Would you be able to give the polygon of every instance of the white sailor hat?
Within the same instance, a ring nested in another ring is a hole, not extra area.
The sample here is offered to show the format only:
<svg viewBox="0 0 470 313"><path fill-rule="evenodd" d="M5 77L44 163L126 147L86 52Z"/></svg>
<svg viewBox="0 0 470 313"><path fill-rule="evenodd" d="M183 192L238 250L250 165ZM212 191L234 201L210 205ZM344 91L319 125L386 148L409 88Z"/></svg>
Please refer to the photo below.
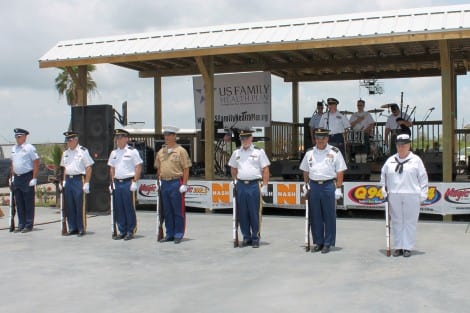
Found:
<svg viewBox="0 0 470 313"><path fill-rule="evenodd" d="M29 135L29 132L27 130L20 128L16 128L12 131L14 131L14 136L16 137L18 136Z"/></svg>
<svg viewBox="0 0 470 313"><path fill-rule="evenodd" d="M169 125L161 127L163 128L163 134L176 134L179 130L178 128L173 126L168 126Z"/></svg>
<svg viewBox="0 0 470 313"><path fill-rule="evenodd" d="M397 136L396 143L399 144L406 144L411 142L411 140L410 135L406 134L401 134Z"/></svg>

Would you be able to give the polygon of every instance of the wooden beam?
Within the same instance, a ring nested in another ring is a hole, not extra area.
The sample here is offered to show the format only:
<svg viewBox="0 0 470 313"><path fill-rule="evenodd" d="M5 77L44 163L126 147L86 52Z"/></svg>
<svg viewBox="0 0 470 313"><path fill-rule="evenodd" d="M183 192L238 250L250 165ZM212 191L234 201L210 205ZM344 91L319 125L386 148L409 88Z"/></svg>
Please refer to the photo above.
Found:
<svg viewBox="0 0 470 313"><path fill-rule="evenodd" d="M87 104L87 67L86 65L82 65L78 67L78 74L77 95L77 103L75 104L82 106L86 106Z"/></svg>
<svg viewBox="0 0 470 313"><path fill-rule="evenodd" d="M154 75L154 120L155 134L160 135L162 135L162 84L162 80L161 76L156 75L155 77Z"/></svg>

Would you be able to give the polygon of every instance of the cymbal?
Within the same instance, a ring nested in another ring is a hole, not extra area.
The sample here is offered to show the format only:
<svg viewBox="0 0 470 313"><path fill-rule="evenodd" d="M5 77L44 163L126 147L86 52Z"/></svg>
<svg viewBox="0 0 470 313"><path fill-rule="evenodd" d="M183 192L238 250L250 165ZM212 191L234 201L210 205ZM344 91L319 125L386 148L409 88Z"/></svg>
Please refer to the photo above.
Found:
<svg viewBox="0 0 470 313"><path fill-rule="evenodd" d="M367 111L370 113L379 113L385 111L382 109L372 109Z"/></svg>
<svg viewBox="0 0 470 313"><path fill-rule="evenodd" d="M389 108L393 105L396 105L396 103L387 103L389 104L384 104L379 107L383 108Z"/></svg>
<svg viewBox="0 0 470 313"><path fill-rule="evenodd" d="M353 114L353 112L345 110L344 111L340 111L340 113L344 115Z"/></svg>

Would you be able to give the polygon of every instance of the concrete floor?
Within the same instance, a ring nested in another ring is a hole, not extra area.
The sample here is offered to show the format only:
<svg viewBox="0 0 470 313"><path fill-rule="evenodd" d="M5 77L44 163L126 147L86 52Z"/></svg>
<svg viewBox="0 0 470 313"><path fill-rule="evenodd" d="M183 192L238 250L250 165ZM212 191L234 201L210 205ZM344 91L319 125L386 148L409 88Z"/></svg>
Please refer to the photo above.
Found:
<svg viewBox="0 0 470 313"><path fill-rule="evenodd" d="M465 233L467 223L419 222L416 252L409 258L385 256L385 236L384 221L378 220L338 218L337 246L328 254L306 253L303 246L303 231L304 221L303 217L267 216L263 218L261 248L233 248L231 237L231 214L215 214L193 213L187 214L187 236L181 244L167 243L156 243L154 212L138 211L139 230L135 239L127 242L111 240L110 221L109 216L92 216L88 218L88 234L82 238L60 236L59 212L53 208L37 208L35 230L26 234L7 232L8 218L0 218L0 267L1 312L114 312L199 312L203 313L262 312L469 312L470 269L470 233ZM1 207L7 216L7 207Z"/></svg>

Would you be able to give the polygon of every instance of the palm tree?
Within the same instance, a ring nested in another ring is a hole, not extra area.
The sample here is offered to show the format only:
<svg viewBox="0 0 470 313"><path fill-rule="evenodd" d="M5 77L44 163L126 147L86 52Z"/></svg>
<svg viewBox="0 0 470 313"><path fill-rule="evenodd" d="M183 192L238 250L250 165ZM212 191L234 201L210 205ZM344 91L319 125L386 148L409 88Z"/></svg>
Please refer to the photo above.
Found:
<svg viewBox="0 0 470 313"><path fill-rule="evenodd" d="M60 97L65 95L68 105L73 106L77 105L77 98L78 100L77 91L77 87L76 83L73 79L71 74L66 67L58 67L61 71L55 79L55 85ZM96 70L96 65L87 65L87 93L95 94L97 87L96 83L91 76L91 72ZM78 66L73 66L69 68L78 78Z"/></svg>

